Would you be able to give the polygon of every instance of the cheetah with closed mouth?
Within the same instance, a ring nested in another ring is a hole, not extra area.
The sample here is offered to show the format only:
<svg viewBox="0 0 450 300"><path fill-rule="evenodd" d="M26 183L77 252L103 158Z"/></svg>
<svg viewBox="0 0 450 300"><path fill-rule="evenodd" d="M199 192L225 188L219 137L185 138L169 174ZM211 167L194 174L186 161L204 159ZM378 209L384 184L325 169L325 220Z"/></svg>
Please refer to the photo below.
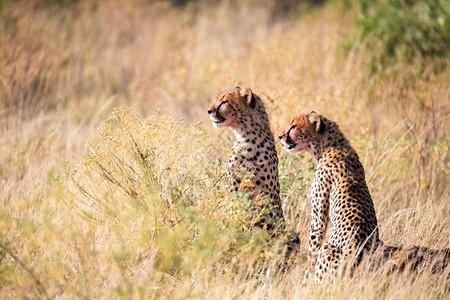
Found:
<svg viewBox="0 0 450 300"><path fill-rule="evenodd" d="M310 154L317 164L311 189L311 225L309 245L309 250L314 260L315 268L314 280L317 284L325 278L334 278L347 259L355 259L350 262L352 267L359 263L364 252L375 251L372 267L388 261L392 264L392 271L397 270L401 271L408 265L414 268L420 264L430 267L433 272L445 269L450 259L449 249L434 250L423 247L416 247L406 248L391 246L385 246L379 238L378 226L373 202L365 180L364 169L357 154L343 134L336 123L314 112L307 114L298 115L291 119L288 127L278 136L282 143L290 153L298 152L304 150ZM323 242L328 223L331 223L328 242Z"/></svg>
<svg viewBox="0 0 450 300"><path fill-rule="evenodd" d="M311 225L309 245L309 250L315 261L315 282L322 282L323 275L329 272L335 275L342 259L355 254L361 248L370 249L379 243L379 236L375 211L373 203L365 180L364 169L355 150L351 146L338 127L338 125L314 112L309 114L296 116L289 122L289 126L278 136L289 153L305 150L313 157L317 164L311 190ZM331 228L328 243L323 242L329 221L331 219Z"/></svg>
<svg viewBox="0 0 450 300"><path fill-rule="evenodd" d="M234 130L235 138L233 146L233 153L228 162L227 171L231 186L229 190L234 191L242 189L249 193L254 197L259 194L269 195L272 207L270 216L266 216L259 225L271 230L277 227L283 227L285 222L280 199L280 188L278 178L278 159L273 136L266 111L262 100L248 88L237 87L233 90L229 90L219 94L215 103L209 108L208 113L215 128L230 127ZM246 179L250 174L250 178Z"/></svg>
<svg viewBox="0 0 450 300"><path fill-rule="evenodd" d="M235 137L232 154L227 165L227 171L232 191L242 190L251 194L251 199L263 195L269 199L268 212L260 214L256 225L264 228L276 236L277 231L285 232L285 221L280 198L280 188L278 174L278 158L273 135L263 102L258 95L254 94L250 88L241 88L237 86L234 90L230 90L220 93L217 97L216 102L207 110L215 128L229 127L234 130ZM296 233L289 233L287 245L289 252L299 247L300 241ZM256 210L261 210L261 207L255 207Z"/></svg>

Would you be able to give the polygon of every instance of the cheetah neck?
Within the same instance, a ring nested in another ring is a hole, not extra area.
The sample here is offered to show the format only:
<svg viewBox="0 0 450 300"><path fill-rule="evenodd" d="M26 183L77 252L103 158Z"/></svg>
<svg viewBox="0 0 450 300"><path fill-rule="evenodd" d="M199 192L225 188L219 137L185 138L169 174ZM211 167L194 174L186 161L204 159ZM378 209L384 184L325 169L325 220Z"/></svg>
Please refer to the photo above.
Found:
<svg viewBox="0 0 450 300"><path fill-rule="evenodd" d="M258 116L242 116L240 126L235 128L234 129L235 138L234 142L235 150L242 151L242 147L245 151L243 152L256 152L258 149L275 147L274 137L270 128L270 124L267 118L261 118Z"/></svg>
<svg viewBox="0 0 450 300"><path fill-rule="evenodd" d="M334 151L338 149L343 150L349 150L354 151L349 142L341 131L338 126L335 122L329 121L327 125L327 130L321 137L313 146L311 150L311 154L317 163L319 162L322 156L326 153L330 151Z"/></svg>

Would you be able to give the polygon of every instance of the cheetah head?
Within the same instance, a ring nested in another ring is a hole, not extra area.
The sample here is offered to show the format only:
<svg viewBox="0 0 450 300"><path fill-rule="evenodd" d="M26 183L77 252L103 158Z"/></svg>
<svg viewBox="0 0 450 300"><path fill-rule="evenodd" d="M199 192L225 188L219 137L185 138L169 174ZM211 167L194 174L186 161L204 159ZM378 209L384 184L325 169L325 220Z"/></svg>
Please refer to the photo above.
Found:
<svg viewBox="0 0 450 300"><path fill-rule="evenodd" d="M313 111L311 113L298 115L294 117L290 120L289 125L279 136L279 138L289 153L293 153L305 150L314 156L316 150L318 149L321 136L325 131L325 123L322 116Z"/></svg>
<svg viewBox="0 0 450 300"><path fill-rule="evenodd" d="M245 88L241 89L238 85L234 90L225 91L218 95L215 103L208 108L208 113L213 123L213 126L217 128L229 126L234 129L238 128L241 124L240 123L241 115L249 113L255 109L257 100L257 96L253 94L250 88Z"/></svg>

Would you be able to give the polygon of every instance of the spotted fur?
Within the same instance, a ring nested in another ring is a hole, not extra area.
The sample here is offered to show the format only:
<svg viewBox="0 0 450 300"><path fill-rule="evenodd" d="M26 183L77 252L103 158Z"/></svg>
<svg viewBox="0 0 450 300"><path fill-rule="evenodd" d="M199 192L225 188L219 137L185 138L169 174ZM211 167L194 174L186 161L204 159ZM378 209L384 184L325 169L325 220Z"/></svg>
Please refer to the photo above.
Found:
<svg viewBox="0 0 450 300"><path fill-rule="evenodd" d="M280 187L278 177L278 158L268 117L262 100L248 88L242 88L237 87L233 90L229 90L219 94L214 104L209 108L208 112L215 127L230 127L234 130L235 138L233 148L233 153L229 160L227 168L231 191L243 190L250 193L252 198L261 195L267 195L270 201L265 206L268 212L261 215L257 225L272 231L278 228L283 229L285 222L280 199ZM256 207L258 211L263 207Z"/></svg>
<svg viewBox="0 0 450 300"><path fill-rule="evenodd" d="M339 269L342 260L351 257L363 250L372 249L380 244L377 220L373 203L365 179L364 169L355 150L351 147L348 141L340 130L337 124L314 112L308 114L296 116L291 120L287 129L281 133L279 137L286 149L291 153L305 150L311 154L317 164L311 190L311 225L309 245L309 250L315 261L315 282L321 282L324 276L335 276ZM323 242L329 222L331 226L328 242Z"/></svg>
<svg viewBox="0 0 450 300"><path fill-rule="evenodd" d="M379 236L374 206L365 179L364 169L355 150L351 146L336 123L312 111L310 114L298 115L291 120L288 127L280 134L279 139L290 153L306 150L313 157L317 164L311 190L311 214L312 218L309 245L310 252L315 262L315 283L321 282L325 277L332 278L336 276L348 262L352 267L361 262L362 254L370 252L369 265L371 269L377 268L382 265L387 266L389 272L420 269L417 267L428 268L433 272L440 272L447 268L450 260L450 249L437 250L415 246L407 248L384 245ZM328 223L331 223L330 232L328 242L323 242Z"/></svg>

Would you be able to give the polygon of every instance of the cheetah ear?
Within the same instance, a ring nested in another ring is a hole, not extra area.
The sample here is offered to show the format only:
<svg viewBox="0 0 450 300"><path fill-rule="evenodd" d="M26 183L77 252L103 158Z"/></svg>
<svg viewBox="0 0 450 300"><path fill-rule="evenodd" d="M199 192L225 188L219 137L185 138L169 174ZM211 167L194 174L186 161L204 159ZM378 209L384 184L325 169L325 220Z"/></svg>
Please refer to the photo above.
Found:
<svg viewBox="0 0 450 300"><path fill-rule="evenodd" d="M248 105L252 108L255 108L256 104L256 100L255 96L250 88L244 88L240 91L240 95L244 98L246 99L247 105Z"/></svg>
<svg viewBox="0 0 450 300"><path fill-rule="evenodd" d="M309 120L313 125L317 133L321 134L326 130L325 125L320 115L313 111L310 114Z"/></svg>

